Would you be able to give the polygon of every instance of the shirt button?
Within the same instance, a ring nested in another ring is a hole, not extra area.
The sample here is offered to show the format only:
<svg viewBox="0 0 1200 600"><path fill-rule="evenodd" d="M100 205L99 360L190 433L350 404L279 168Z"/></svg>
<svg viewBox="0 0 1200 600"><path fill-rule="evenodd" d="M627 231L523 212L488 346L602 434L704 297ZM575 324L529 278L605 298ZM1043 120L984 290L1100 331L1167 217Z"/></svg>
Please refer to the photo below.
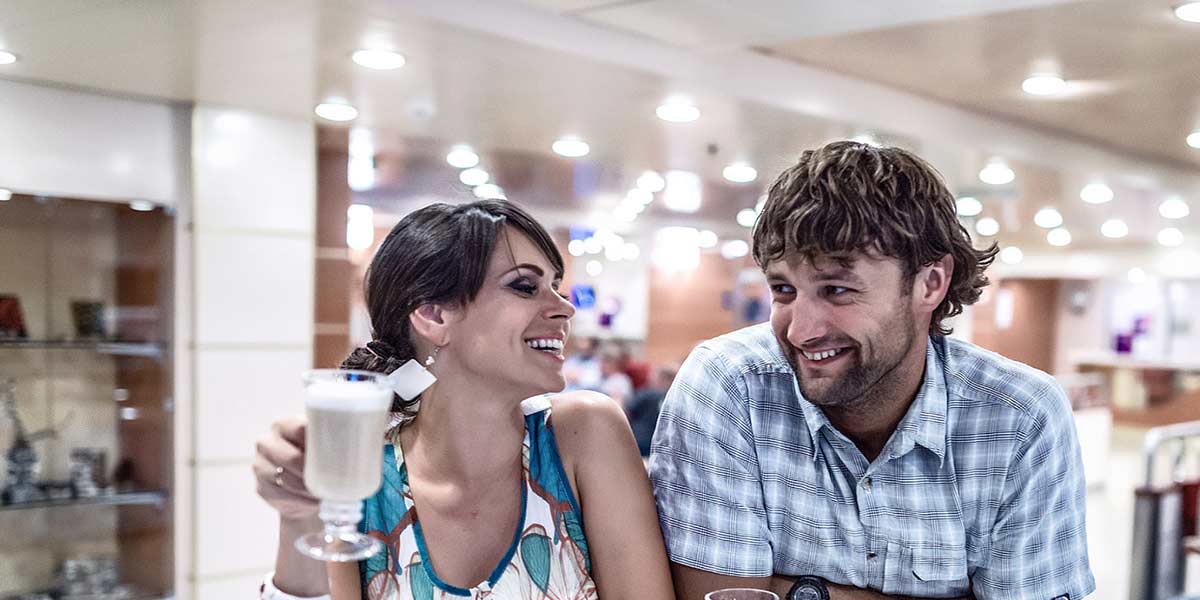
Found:
<svg viewBox="0 0 1200 600"><path fill-rule="evenodd" d="M867 557L869 560L873 560L877 558L877 554L873 552L868 552Z"/></svg>
<svg viewBox="0 0 1200 600"><path fill-rule="evenodd" d="M872 488L872 479L869 477L864 477L861 482L862 487L867 491L870 491Z"/></svg>

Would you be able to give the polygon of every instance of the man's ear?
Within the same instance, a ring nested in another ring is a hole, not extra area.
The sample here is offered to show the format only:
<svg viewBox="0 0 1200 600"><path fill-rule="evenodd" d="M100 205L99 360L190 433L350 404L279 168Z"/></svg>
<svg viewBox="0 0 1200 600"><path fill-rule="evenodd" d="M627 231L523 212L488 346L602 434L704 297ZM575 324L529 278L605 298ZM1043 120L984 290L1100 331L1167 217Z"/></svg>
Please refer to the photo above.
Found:
<svg viewBox="0 0 1200 600"><path fill-rule="evenodd" d="M426 304L420 306L410 314L410 325L415 333L422 338L439 347L447 345L450 340L449 325L457 319L457 311L438 304Z"/></svg>
<svg viewBox="0 0 1200 600"><path fill-rule="evenodd" d="M924 312L931 312L937 308L948 294L954 271L954 260L952 255L947 254L932 263L921 268L914 280L913 300L915 305Z"/></svg>

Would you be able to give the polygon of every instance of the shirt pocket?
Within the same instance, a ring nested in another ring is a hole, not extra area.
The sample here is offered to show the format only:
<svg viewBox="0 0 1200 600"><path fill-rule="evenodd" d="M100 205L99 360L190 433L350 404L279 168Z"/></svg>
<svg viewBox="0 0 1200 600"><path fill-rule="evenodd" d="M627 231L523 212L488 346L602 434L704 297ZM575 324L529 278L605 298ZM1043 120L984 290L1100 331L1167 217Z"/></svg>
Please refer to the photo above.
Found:
<svg viewBox="0 0 1200 600"><path fill-rule="evenodd" d="M913 547L897 542L889 542L885 563L884 594L906 595L927 598L964 596L969 592L967 560L965 546L925 545Z"/></svg>

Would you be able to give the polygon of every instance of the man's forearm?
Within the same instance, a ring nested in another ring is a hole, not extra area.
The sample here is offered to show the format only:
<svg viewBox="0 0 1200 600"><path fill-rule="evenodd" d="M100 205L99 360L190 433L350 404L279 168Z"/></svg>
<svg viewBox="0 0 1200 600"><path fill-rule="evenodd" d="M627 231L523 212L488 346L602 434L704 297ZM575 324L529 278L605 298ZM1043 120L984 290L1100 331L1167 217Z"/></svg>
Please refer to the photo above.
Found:
<svg viewBox="0 0 1200 600"><path fill-rule="evenodd" d="M876 591L849 586L845 586L826 582L830 600L926 600L912 596L901 596L887 595ZM786 595L795 581L795 577L776 575L772 577L771 588L780 598L786 600ZM952 600L973 600L973 596L969 595Z"/></svg>

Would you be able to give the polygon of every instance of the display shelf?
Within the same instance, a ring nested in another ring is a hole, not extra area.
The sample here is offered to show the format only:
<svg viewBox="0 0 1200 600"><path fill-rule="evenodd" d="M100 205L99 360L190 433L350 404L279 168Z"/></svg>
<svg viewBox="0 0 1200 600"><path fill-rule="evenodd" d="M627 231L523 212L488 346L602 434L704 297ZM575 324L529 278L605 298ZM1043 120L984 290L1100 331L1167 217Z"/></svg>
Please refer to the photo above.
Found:
<svg viewBox="0 0 1200 600"><path fill-rule="evenodd" d="M166 503L168 496L164 491L150 491L121 492L84 498L45 500L39 501L0 505L0 511L26 510L50 508L81 506L152 505L162 507Z"/></svg>
<svg viewBox="0 0 1200 600"><path fill-rule="evenodd" d="M0 349L35 349L58 350L88 350L103 354L127 356L161 357L163 353L163 347L160 343L148 342L104 341L98 340L40 340L18 339L0 339Z"/></svg>

